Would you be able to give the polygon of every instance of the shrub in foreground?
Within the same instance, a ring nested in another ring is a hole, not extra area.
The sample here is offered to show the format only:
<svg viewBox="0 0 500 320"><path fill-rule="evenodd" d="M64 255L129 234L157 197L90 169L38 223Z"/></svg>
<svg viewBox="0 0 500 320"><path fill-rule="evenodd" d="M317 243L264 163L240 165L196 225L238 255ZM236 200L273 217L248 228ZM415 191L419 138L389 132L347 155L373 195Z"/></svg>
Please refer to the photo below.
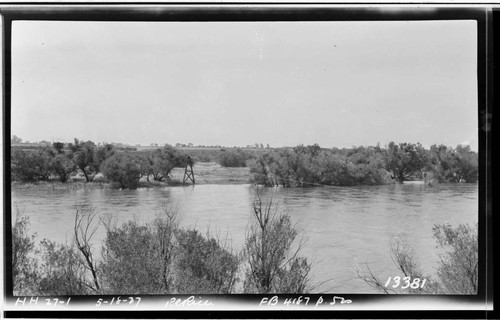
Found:
<svg viewBox="0 0 500 320"><path fill-rule="evenodd" d="M224 293L231 293L234 289L238 264L237 257L223 247L221 243L208 235L204 237L195 230L186 230L179 228L176 208L166 206L162 214L157 217L152 223L140 226L136 221L130 221L120 227L107 227L107 236L104 248L104 259L101 268L105 291L110 294L167 294L172 293L176 294L201 293L211 294Z"/></svg>
<svg viewBox="0 0 500 320"><path fill-rule="evenodd" d="M222 246L220 242L209 234L205 237L195 230L184 230L180 229L177 234L177 241L178 245L175 262L175 267L177 271L175 286L177 293L195 293L205 294L216 293L227 294L232 293L236 281L239 262L238 257L233 254Z"/></svg>
<svg viewBox="0 0 500 320"><path fill-rule="evenodd" d="M445 249L445 253L440 256L440 262L437 274L444 291L448 293L464 294L476 294L478 283L478 237L477 224L473 227L466 225L460 225L455 228L448 224L444 225L437 225L433 228L434 236L437 240L439 245Z"/></svg>
<svg viewBox="0 0 500 320"><path fill-rule="evenodd" d="M36 294L35 288L38 281L37 276L37 263L34 256L35 252L35 235L29 235L28 231L29 223L29 218L23 214L19 209L17 209L15 222L12 228L12 267L14 290L14 295L32 295Z"/></svg>
<svg viewBox="0 0 500 320"><path fill-rule="evenodd" d="M258 193L253 208L253 220L248 233L243 251L243 256L247 265L245 273L244 293L294 293L309 292L311 288L309 273L311 269L311 265L305 258L297 257L301 247L300 243L297 249L292 250L292 245L298 233L292 224L289 216L278 211L278 207L274 204L272 198L264 204L261 197Z"/></svg>
<svg viewBox="0 0 500 320"><path fill-rule="evenodd" d="M244 287L244 293L292 293L307 292L311 289L309 275L311 266L307 259L298 256L301 244L293 251L292 246L298 234L289 216L278 212L272 202L265 204L258 198L254 204L254 220L248 234L242 256L235 255L221 239L208 234L204 235L193 229L183 229L179 227L179 216L176 207L166 204L153 222L141 225L136 221L129 221L118 227L109 221L100 220L106 229L106 237L103 244L101 259L97 260L93 258L92 238L97 229L96 213L93 208L77 206L76 210L73 241L69 244L57 244L48 240L41 241L41 250L35 250L34 239L27 234L27 220L19 220L14 228L14 281L17 294L47 295L104 294L229 294L235 291L241 259L245 259L246 265ZM34 253L39 253L40 263L39 267L28 257Z"/></svg>
<svg viewBox="0 0 500 320"><path fill-rule="evenodd" d="M82 262L80 254L73 245L63 244L58 244L49 240L45 239L40 243L42 248L41 253L42 263L40 267L39 274L38 291L40 295L82 295L96 293L87 283L85 266Z"/></svg>
<svg viewBox="0 0 500 320"><path fill-rule="evenodd" d="M161 262L159 248L154 234L151 229L146 226L141 226L133 221L129 221L118 228L108 229L103 251L104 258L101 268L103 285L106 291L113 294L151 294L166 293L163 287L161 272Z"/></svg>

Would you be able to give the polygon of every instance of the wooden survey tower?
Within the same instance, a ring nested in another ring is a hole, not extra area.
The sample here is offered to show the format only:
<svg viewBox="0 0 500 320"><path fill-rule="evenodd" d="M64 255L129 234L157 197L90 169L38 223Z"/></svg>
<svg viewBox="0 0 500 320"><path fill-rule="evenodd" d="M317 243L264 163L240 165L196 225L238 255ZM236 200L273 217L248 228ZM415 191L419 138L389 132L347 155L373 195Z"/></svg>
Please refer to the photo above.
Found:
<svg viewBox="0 0 500 320"><path fill-rule="evenodd" d="M186 183L186 181L191 180L194 185L195 183L195 181L193 168L193 164L192 160L190 156L188 156L187 164L186 164L184 176L183 181L183 183Z"/></svg>

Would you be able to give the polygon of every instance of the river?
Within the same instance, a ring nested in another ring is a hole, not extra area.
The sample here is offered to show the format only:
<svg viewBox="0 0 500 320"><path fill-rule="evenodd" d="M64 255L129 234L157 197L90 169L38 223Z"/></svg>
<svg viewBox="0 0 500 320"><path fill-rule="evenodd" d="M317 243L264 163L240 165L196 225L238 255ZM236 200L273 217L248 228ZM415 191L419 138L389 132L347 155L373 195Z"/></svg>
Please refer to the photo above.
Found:
<svg viewBox="0 0 500 320"><path fill-rule="evenodd" d="M432 235L433 224L476 224L478 219L478 186L474 184L439 185L430 187L417 183L407 183L381 186L325 187L286 189L282 188L266 189L266 197L273 193L274 202L279 205L279 210L289 213L299 232L298 237L306 241L300 254L313 261L313 278L316 283L322 283L316 288L316 292L355 293L377 293L356 276L356 268L368 264L371 270L384 281L390 276L399 275L390 257L389 242L396 237L405 237L414 248L416 257L425 273L435 274L440 252ZM168 201L177 205L182 216L181 223L182 227L193 227L204 233L209 228L211 233L229 240L233 250L238 251L243 247L245 236L252 212L252 203L255 198L255 185L192 185L188 186L130 190L97 189L63 190L45 190L33 189L12 191L13 212L18 208L30 217L30 232L36 233L38 241L44 238L63 243L72 241L75 204L92 205L100 216L113 215L119 224L131 219L146 223L154 218L162 204ZM100 227L94 237L95 248L105 237L105 229Z"/></svg>

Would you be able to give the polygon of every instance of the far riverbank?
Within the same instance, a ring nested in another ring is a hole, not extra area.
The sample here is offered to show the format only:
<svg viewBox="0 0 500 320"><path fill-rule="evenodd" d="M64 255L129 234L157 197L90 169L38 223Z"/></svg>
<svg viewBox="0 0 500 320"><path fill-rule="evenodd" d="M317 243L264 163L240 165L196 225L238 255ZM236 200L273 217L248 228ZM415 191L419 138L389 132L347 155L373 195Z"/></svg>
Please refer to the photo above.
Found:
<svg viewBox="0 0 500 320"><path fill-rule="evenodd" d="M246 184L250 183L250 169L247 167L224 167L214 162L198 162L193 166L194 176L196 184L221 184L225 185L236 184ZM71 190L78 189L100 189L115 188L113 183L109 182L99 173L92 182L86 182L84 177L80 175L76 175L72 177L65 184L56 179L52 179L48 181L30 182L22 182L18 181L12 182L11 187L13 190L36 189L52 189L56 190L67 189ZM161 188L169 186L176 186L183 185L184 168L174 168L171 173L171 181L155 181L151 175L148 182L145 176L140 179L139 188ZM189 180L186 184L192 184Z"/></svg>

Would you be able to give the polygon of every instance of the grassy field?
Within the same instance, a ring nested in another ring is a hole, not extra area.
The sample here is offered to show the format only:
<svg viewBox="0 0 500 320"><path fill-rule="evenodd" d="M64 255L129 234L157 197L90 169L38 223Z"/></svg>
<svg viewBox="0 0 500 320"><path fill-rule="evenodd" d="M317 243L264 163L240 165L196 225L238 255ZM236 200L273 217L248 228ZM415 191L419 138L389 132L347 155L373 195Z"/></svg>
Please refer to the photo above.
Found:
<svg viewBox="0 0 500 320"><path fill-rule="evenodd" d="M249 183L250 175L250 169L247 167L241 167L235 168L223 167L214 162L198 162L193 166L194 176L196 184L244 184ZM184 168L177 168L173 170L171 175L173 179L182 182L184 175Z"/></svg>

